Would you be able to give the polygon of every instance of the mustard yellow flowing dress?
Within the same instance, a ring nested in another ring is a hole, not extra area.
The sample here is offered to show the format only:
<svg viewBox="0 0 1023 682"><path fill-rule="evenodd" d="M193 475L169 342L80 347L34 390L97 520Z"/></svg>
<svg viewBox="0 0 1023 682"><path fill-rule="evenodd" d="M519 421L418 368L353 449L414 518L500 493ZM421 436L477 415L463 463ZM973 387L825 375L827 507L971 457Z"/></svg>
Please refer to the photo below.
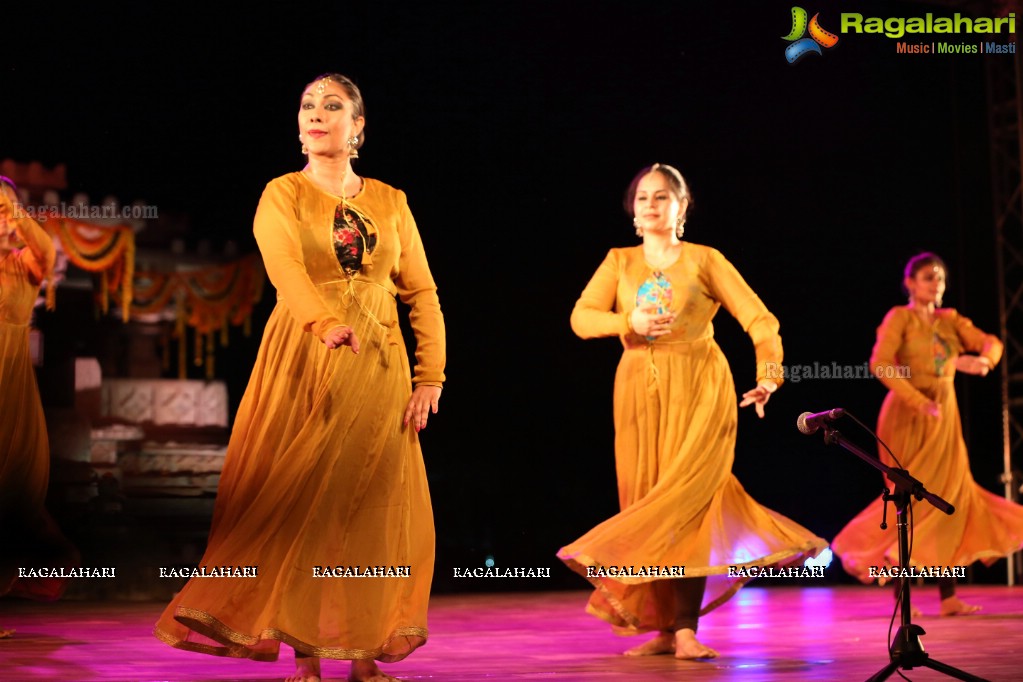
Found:
<svg viewBox="0 0 1023 682"><path fill-rule="evenodd" d="M218 655L276 661L281 641L308 655L326 658L400 660L428 639L426 614L434 563L434 528L429 492L417 432L401 423L414 384L442 386L446 347L443 320L421 239L403 192L369 178L358 195L346 201L350 219L364 230L361 236L344 227L341 199L318 188L301 172L271 180L263 193L254 222L254 233L279 300L266 325L257 359L235 421L220 482L204 566L257 566L258 578L192 578L176 596L156 625L155 636L174 647ZM408 568L409 577L313 577L315 567ZM417 341L414 377L398 325L396 295L411 306L410 319ZM320 338L342 323L353 327L362 345L357 355L346 346L330 351ZM338 256L348 248L361 257L361 270L350 275L340 268Z"/></svg>
<svg viewBox="0 0 1023 682"><path fill-rule="evenodd" d="M906 305L893 308L879 327L870 363L876 375L889 390L880 410L877 432L912 476L955 507L955 514L947 515L926 502L912 502L913 532L911 566L965 566L979 560L989 564L1023 546L1023 508L983 489L972 478L954 387L957 356L966 351L980 354L996 366L1004 349L998 339L977 329L970 320L952 309L936 309L933 325L928 325ZM832 545L847 572L866 583L870 583L869 568L899 566L898 541L893 522L885 532L880 529L883 502L879 498L853 519L835 538ZM941 418L935 419L921 411L932 400L938 404ZM880 459L889 466L897 466L884 449L879 447ZM908 368L910 377L900 379L899 368Z"/></svg>
<svg viewBox="0 0 1023 682"><path fill-rule="evenodd" d="M26 247L0 256L0 595L9 593L41 600L56 599L67 585L67 580L52 578L18 578L18 568L71 566L77 564L77 553L64 538L45 509L49 472L49 447L45 419L31 359L29 345L29 326L42 281L52 273L56 249L47 233L30 217L17 218L17 233ZM5 195L0 200L8 204L12 214L17 210Z"/></svg>
<svg viewBox="0 0 1023 682"><path fill-rule="evenodd" d="M769 378L780 385L782 350L778 321L723 255L713 248L686 242L676 263L658 272L645 263L642 246L612 249L581 295L571 315L572 329L582 338L620 336L625 347L616 372L614 392L615 457L621 512L559 551L558 557L585 577L587 567L685 566L685 577L708 577L701 615L720 605L733 595L749 578L727 578L729 565L763 566L795 564L820 552L827 544L808 530L752 500L732 473L737 427L737 393L727 360L714 340L712 319L722 304L754 340L758 381ZM619 635L672 629L676 614L668 583L651 577L590 577L595 588L586 611L612 624ZM637 336L628 326L628 317L636 306L649 304L677 313L672 334L652 340ZM776 363L778 379L769 370L769 363Z"/></svg>

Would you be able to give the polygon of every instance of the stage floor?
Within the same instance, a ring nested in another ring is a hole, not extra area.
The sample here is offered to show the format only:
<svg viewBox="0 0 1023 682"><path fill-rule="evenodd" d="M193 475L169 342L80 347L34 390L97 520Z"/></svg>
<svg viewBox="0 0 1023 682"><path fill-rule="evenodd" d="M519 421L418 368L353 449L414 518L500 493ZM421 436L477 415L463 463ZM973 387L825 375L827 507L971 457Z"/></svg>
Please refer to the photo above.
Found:
<svg viewBox="0 0 1023 682"><path fill-rule="evenodd" d="M626 658L619 652L643 639L615 637L605 624L583 613L587 592L519 593L436 596L431 605L430 642L405 661L382 668L401 679L443 682L549 680L560 682L600 682L604 680L865 680L887 664L886 641L892 606L891 590L874 587L769 587L745 587L734 600L701 620L700 638L722 654L717 660L677 661L670 657ZM150 633L163 604L123 602L94 603L66 601L49 604L4 600L0 602L0 626L17 628L14 638L0 641L0 680L125 681L281 680L293 669L290 648L282 647L282 660L272 664L213 657L175 650L155 640ZM937 660L988 680L1023 680L1023 587L967 586L959 588L964 600L984 606L979 615L954 618L937 618L938 593L933 585L914 589L914 603L926 614L916 622L927 632L922 639L927 652ZM324 680L344 680L348 663L324 660ZM952 678L919 667L906 675L916 681Z"/></svg>

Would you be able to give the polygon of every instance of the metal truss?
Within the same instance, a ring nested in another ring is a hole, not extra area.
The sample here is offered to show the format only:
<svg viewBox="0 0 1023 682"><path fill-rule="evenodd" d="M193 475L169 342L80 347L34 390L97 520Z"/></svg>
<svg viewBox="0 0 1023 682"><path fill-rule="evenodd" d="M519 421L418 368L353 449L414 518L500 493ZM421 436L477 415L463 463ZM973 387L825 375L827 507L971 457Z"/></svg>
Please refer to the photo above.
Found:
<svg viewBox="0 0 1023 682"><path fill-rule="evenodd" d="M1000 314L1000 330L1005 352L1001 375L1003 438L1003 466L1002 481L1006 498L1018 502L1020 495L1020 471L1013 466L1014 460L1018 462L1023 448L1023 164L1023 93L1020 86L1023 69L1023 57L1018 50L1012 59L986 59L992 194L996 243ZM1013 585L1023 577L1023 564L1018 553L1008 557L1008 584Z"/></svg>

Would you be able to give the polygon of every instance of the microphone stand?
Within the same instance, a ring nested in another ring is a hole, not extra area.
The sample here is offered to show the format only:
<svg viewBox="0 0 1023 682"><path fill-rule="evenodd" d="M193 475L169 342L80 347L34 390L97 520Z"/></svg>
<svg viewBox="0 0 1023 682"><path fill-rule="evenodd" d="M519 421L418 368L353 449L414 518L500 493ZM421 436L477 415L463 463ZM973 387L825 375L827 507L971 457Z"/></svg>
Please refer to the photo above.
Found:
<svg viewBox="0 0 1023 682"><path fill-rule="evenodd" d="M933 659L924 650L919 636L926 634L922 627L911 622L909 567L908 514L911 497L927 501L946 514L954 514L954 507L937 495L927 491L921 482L909 475L908 470L889 467L847 440L836 430L825 424L824 442L829 445L837 444L885 474L895 487L894 492L884 491L885 511L889 500L896 506L901 590L901 623L889 653L891 662L867 680L870 682L879 682L888 678L899 669L909 670L915 667L927 667L957 679L978 682L987 682L983 679Z"/></svg>

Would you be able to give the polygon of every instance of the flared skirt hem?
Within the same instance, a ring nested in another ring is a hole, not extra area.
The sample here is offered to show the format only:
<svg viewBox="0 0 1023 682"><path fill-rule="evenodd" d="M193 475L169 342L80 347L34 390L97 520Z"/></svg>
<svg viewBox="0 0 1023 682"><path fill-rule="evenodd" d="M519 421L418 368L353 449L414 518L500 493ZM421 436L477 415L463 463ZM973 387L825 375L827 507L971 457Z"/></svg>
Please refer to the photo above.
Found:
<svg viewBox="0 0 1023 682"><path fill-rule="evenodd" d="M608 587L609 581L627 585L637 585L666 579L681 579L677 576L645 576L599 577L589 576L587 568L599 568L602 564L589 556L577 554L571 558L558 556L569 568L583 576L592 584L603 600L613 608L613 612L595 608L592 601L586 606L586 612L610 624L616 633L622 635L635 635L657 630L655 626L642 625L640 618L629 611ZM793 547L752 560L733 565L694 567L685 565L685 575L682 579L715 576L726 576L731 568L743 569L790 565L808 557L815 556L828 546L811 540L798 547ZM732 579L723 586L714 597L701 608L699 615L703 616L724 604L756 576L742 575ZM737 572L747 574L747 570Z"/></svg>
<svg viewBox="0 0 1023 682"><path fill-rule="evenodd" d="M277 628L265 628L258 636L246 635L231 628L209 613L195 609L179 607L174 611L174 619L192 631L215 642L220 645L184 640L156 626L153 633L156 638L174 648L217 656L240 658L268 662L276 661L279 655L278 644L284 643L301 653L311 657L341 660L357 660L372 659L387 663L401 661L425 643L428 638L428 631L425 627L411 626L396 628L380 647L369 649L319 646L302 640ZM407 647L400 653L387 653L392 643L401 638L405 638Z"/></svg>
<svg viewBox="0 0 1023 682"><path fill-rule="evenodd" d="M915 559L910 559L909 566L918 569L928 569L933 567L950 568L961 566L969 566L978 561L982 562L985 566L990 566L999 560L1022 549L1023 545L1016 543L1003 550L989 549L975 551L961 558L956 558L946 564ZM846 566L847 560L843 560L843 566L847 573L864 584L871 584L876 581L883 583L876 577L870 577L869 568L876 568L880 571L887 572L899 566L896 547L896 555L889 555L886 551L883 561L863 566L866 571Z"/></svg>

